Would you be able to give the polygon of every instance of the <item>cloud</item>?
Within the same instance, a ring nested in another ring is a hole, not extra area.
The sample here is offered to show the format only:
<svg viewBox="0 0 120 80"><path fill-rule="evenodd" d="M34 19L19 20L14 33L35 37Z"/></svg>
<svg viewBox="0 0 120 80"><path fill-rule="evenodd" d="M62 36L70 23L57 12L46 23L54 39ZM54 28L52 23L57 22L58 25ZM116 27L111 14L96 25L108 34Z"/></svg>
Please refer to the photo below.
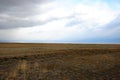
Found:
<svg viewBox="0 0 120 80"><path fill-rule="evenodd" d="M111 29L116 28L120 28L120 13L119 15L108 24L107 24L105 28L108 28L110 29L113 28Z"/></svg>
<svg viewBox="0 0 120 80"><path fill-rule="evenodd" d="M120 39L120 37L118 36L120 28L120 22L119 24L120 19L118 15L120 14L119 8L119 4L114 10L109 4L105 2L97 2L99 1L93 2L88 4L80 2L75 3L69 2L73 0L63 2L63 1L54 0L50 1L46 0L35 0L35 2L32 2L32 0L28 1L29 0L25 0L25 2L22 0L17 2L13 0L13 4L11 1L9 5L7 2L7 1L4 0L3 3L5 5L0 5L2 7L0 10L0 40L20 41L48 41L52 42L58 41L58 42L62 41L81 42L87 41L94 42L96 39L96 41L100 41L103 39L105 42L105 39L115 40L116 39ZM8 4L8 6L4 6L7 5Z"/></svg>
<svg viewBox="0 0 120 80"><path fill-rule="evenodd" d="M81 3L77 5L75 9L76 14L76 18L79 20L88 23L86 24L90 26L91 24L93 28L94 25L100 26L108 23L115 18L116 14L116 12L115 12L109 8L107 4L103 3L105 4L101 3L98 3L100 4L96 3L92 5L90 5L82 4Z"/></svg>
<svg viewBox="0 0 120 80"><path fill-rule="evenodd" d="M38 24L42 24L44 22L37 21L33 21L31 17L32 17L39 14L39 15L45 12L42 7L42 5L49 3L52 3L53 0L18 0L20 1L12 0L0 0L0 29L8 29L13 28L24 27L33 26Z"/></svg>
<svg viewBox="0 0 120 80"><path fill-rule="evenodd" d="M0 12L3 12L7 10L7 11L16 10L16 9L21 10L26 10L24 8L30 9L31 7L37 5L50 1L53 1L51 0L18 0L20 1L12 0L0 0L0 4L1 8L0 6Z"/></svg>
<svg viewBox="0 0 120 80"><path fill-rule="evenodd" d="M11 2L8 0L9 1L4 1L2 0L0 3L1 4L0 7L1 7L0 12L0 29L7 29L23 27L23 28L26 27L31 27L33 26L46 24L48 22L59 19L66 18L70 18L72 16L73 12L69 10L71 9L67 7L65 7L65 5L60 4L57 2L53 0L34 0L36 1L30 0L23 0L19 1L13 0Z"/></svg>
<svg viewBox="0 0 120 80"><path fill-rule="evenodd" d="M21 17L30 16L37 13L37 11L36 10L42 11L41 10L39 7L40 6L43 4L48 3L46 2L50 2L50 0L18 0L20 1L12 0L0 0L0 12L1 14L5 14L11 16Z"/></svg>

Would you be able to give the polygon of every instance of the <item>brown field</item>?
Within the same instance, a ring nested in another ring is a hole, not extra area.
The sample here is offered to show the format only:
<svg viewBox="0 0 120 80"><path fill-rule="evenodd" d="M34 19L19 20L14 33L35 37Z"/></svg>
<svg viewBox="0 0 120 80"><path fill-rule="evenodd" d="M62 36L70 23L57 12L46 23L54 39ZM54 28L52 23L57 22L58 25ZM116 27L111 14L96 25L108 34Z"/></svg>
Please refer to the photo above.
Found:
<svg viewBox="0 0 120 80"><path fill-rule="evenodd" d="M120 43L119 45L115 44L43 44L17 43L0 43L0 80L120 80Z"/></svg>

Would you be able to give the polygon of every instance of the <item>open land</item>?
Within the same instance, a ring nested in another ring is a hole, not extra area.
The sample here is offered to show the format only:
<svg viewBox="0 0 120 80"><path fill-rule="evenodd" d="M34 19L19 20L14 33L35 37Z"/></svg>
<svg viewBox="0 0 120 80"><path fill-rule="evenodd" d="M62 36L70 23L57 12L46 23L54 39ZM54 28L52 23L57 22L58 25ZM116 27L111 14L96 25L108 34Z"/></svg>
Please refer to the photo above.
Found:
<svg viewBox="0 0 120 80"><path fill-rule="evenodd" d="M0 43L0 80L120 80L120 44L56 44L50 43L52 44L46 43Z"/></svg>

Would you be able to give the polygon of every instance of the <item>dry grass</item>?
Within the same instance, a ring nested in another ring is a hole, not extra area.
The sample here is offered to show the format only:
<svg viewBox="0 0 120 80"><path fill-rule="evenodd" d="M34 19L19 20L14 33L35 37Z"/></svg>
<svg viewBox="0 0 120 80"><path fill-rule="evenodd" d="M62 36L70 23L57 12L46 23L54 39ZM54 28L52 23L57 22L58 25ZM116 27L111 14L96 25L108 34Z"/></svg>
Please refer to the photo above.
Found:
<svg viewBox="0 0 120 80"><path fill-rule="evenodd" d="M16 44L2 44L4 43L0 44L0 80L120 80L120 68L119 70L120 64L120 45L107 45L87 44Z"/></svg>

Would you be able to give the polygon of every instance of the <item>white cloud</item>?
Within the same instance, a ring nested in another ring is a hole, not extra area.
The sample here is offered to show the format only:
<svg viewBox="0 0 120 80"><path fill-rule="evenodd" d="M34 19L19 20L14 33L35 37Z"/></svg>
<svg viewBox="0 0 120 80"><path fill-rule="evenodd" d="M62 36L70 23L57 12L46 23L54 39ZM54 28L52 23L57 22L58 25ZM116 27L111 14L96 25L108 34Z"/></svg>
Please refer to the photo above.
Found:
<svg viewBox="0 0 120 80"><path fill-rule="evenodd" d="M107 24L116 18L116 17L119 13L119 11L114 10L110 8L107 4L103 3L99 3L97 2L93 4L87 4L79 3L76 5L77 4L67 3L72 5L64 5L61 3L57 2L53 2L51 3L47 3L40 5L37 6L35 11L38 12L34 15L32 15L25 19L33 22L45 22L44 24L40 24L23 28L19 28L10 30L0 30L0 35L5 35L5 39L7 39L12 36L11 40L44 40L42 41L48 40L52 41L51 40L55 41L58 40L58 41L63 40L78 40L82 39L81 40L93 38L112 36L114 36L114 34L117 30L117 34L119 29L110 31L111 30L103 30L106 24ZM72 22L70 21L75 21L78 23L71 26L65 26L70 23ZM12 17L15 19L20 19L18 18ZM4 40L4 36L0 37L1 38L3 38ZM42 13L41 11L42 9ZM7 15L6 17L8 17ZM5 33L7 34L4 34ZM9 34L10 33L12 34Z"/></svg>
<svg viewBox="0 0 120 80"><path fill-rule="evenodd" d="M36 21L40 21L44 22L54 19L58 19L70 17L72 14L73 16L73 10L70 10L70 8L65 6L66 5L61 6L63 5L56 2L54 2L50 3L44 4L38 7L38 10L41 9L47 10L44 12L43 10L43 13L35 15L30 17L31 20Z"/></svg>
<svg viewBox="0 0 120 80"><path fill-rule="evenodd" d="M85 23L87 26L92 28L101 26L106 24L113 20L116 16L116 12L110 9L107 4L103 4L99 3L100 4L97 3L92 5L88 5L80 3L81 4L78 4L75 8L76 15L75 15L78 20L85 22ZM96 25L98 26L95 26Z"/></svg>

